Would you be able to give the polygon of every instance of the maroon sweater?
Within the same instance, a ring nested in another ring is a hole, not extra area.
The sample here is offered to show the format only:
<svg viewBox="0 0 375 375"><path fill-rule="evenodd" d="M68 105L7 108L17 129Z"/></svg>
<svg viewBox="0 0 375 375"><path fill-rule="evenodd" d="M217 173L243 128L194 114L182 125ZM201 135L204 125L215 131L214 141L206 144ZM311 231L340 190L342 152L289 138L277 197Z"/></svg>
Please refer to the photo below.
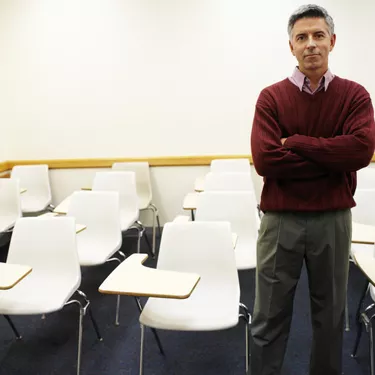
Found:
<svg viewBox="0 0 375 375"><path fill-rule="evenodd" d="M374 153L375 137L374 112L369 94L363 87L356 83L336 76L325 91L323 90L313 95L300 91L288 78L263 90L257 101L251 137L251 152L255 168L259 175L264 176L264 184L260 206L263 211L319 211L352 208L355 204L353 197L356 187L356 171L368 165ZM288 138L283 147L280 138Z"/></svg>

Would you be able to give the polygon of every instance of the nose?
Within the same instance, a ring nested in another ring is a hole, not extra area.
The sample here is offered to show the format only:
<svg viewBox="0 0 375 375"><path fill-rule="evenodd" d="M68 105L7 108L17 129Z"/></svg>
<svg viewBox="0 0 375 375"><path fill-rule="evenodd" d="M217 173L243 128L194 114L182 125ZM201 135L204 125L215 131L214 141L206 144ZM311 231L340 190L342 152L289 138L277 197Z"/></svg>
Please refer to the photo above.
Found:
<svg viewBox="0 0 375 375"><path fill-rule="evenodd" d="M308 38L307 48L311 49L316 47L316 44L313 38L314 37L310 35Z"/></svg>

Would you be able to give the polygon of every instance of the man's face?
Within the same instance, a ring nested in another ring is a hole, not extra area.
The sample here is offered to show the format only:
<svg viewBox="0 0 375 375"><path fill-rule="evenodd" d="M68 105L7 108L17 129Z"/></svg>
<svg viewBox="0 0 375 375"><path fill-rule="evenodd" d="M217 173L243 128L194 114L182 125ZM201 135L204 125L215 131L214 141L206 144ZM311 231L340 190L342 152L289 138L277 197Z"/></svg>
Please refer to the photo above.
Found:
<svg viewBox="0 0 375 375"><path fill-rule="evenodd" d="M323 75L328 68L328 57L329 53L334 47L336 39L336 35L330 35L329 32L328 26L323 18L303 18L296 21L292 30L292 37L289 43L292 54L297 58L300 70L305 73L319 70Z"/></svg>

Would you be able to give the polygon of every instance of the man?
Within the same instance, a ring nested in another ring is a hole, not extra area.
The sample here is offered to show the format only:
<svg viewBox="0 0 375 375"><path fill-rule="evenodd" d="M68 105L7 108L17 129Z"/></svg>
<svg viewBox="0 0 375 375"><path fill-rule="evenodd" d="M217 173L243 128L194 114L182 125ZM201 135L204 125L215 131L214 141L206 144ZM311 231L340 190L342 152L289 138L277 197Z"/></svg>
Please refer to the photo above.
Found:
<svg viewBox="0 0 375 375"><path fill-rule="evenodd" d="M290 18L288 26L290 50L299 63L292 76L263 90L257 102L251 138L251 151L256 171L265 178L260 207L265 214L260 227L257 252L256 294L252 326L253 347L252 352L252 375L280 375L289 333L292 315L294 294L304 260L307 268L310 293L313 333L310 367L310 375L341 375L343 323L346 295L351 237L351 209L355 204L353 197L356 187L356 171L368 165L374 153L374 113L369 93L357 83L333 75L328 68L328 57L335 45L334 22L325 9L315 5L301 6Z"/></svg>

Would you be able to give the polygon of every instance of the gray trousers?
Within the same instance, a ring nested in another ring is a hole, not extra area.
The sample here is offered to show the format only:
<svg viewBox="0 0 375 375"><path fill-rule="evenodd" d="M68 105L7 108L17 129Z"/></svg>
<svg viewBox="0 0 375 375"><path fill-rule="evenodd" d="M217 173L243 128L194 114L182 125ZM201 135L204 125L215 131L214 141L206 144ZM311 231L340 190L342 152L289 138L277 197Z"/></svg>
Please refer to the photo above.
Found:
<svg viewBox="0 0 375 375"><path fill-rule="evenodd" d="M292 319L294 295L304 261L306 265L308 275L313 332L313 336L310 363L310 375L341 375L343 323L344 319L351 239L351 211L349 210L329 211L316 213L300 212L268 212L263 216L259 233L257 249L256 294L251 331L252 335L251 375L280 375Z"/></svg>

